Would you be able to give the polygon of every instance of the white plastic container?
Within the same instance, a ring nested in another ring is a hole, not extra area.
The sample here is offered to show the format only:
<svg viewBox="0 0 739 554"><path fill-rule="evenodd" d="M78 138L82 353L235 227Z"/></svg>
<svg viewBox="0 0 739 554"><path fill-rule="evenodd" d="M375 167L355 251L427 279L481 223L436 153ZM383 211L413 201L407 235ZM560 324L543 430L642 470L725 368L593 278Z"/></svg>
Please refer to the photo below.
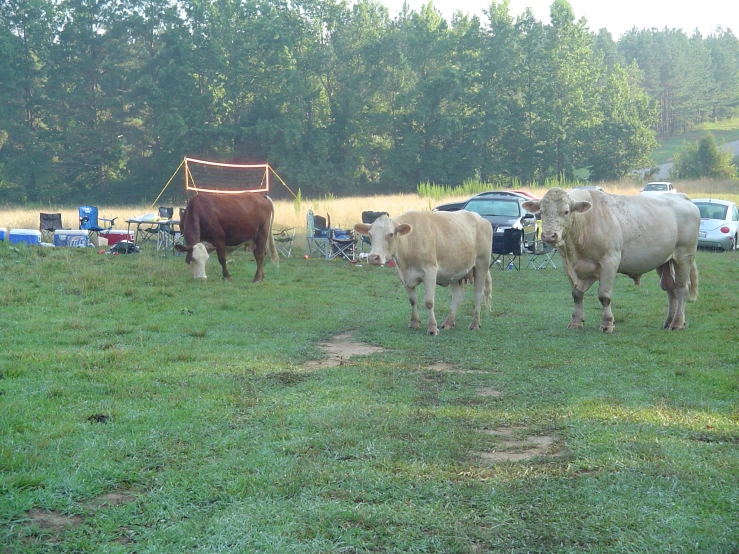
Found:
<svg viewBox="0 0 739 554"><path fill-rule="evenodd" d="M89 236L87 230L55 230L53 240L55 246L60 247L85 247L89 246Z"/></svg>

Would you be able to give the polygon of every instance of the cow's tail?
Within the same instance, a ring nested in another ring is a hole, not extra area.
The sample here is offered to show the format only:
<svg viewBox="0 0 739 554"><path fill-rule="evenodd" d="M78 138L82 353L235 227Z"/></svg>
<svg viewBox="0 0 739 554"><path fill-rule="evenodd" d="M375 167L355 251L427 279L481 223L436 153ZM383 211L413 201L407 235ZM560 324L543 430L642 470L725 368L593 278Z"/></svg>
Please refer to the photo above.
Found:
<svg viewBox="0 0 739 554"><path fill-rule="evenodd" d="M699 276L696 262L694 257L691 265L690 274L690 280L688 294L688 300L693 301L697 300L698 296Z"/></svg>
<svg viewBox="0 0 739 554"><path fill-rule="evenodd" d="M272 262L277 266L279 266L279 253L276 247L273 231L273 226L275 214L275 209L274 204L272 200L269 196L265 196L269 201L271 205L271 214L269 227L268 232L268 249L269 247Z"/></svg>

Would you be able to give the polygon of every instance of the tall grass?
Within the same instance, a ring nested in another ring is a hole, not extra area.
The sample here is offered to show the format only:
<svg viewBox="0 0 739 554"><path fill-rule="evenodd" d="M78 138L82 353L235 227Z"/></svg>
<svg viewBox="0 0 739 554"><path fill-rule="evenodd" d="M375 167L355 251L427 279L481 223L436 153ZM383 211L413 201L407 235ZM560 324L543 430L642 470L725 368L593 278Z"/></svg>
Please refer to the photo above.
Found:
<svg viewBox="0 0 739 554"><path fill-rule="evenodd" d="M275 200L275 228L296 228L298 232L306 226L306 213L309 208L316 214L330 217L332 227L351 228L356 223L361 222L361 212L367 210L389 212L392 217L410 210L430 210L440 203L463 200L475 194L501 187L471 180L458 187L425 183L419 186L416 194L394 194L338 198L330 194L320 198L304 199L300 191L293 200ZM61 213L63 224L68 228L77 229L79 224L77 206L54 205L41 207L16 206L7 205L0 207L0 227L12 228L39 229L39 212ZM732 200L739 203L739 180L717 181L704 180L676 182L677 189L694 197L707 196ZM126 229L126 220L156 210L148 205L124 205L120 206L100 206L100 216L109 218L116 217L115 229ZM513 181L508 188L527 191L540 197L552 186L562 186L567 189L576 184L553 181L546 181L543 185L523 186L518 182ZM602 185L607 192L628 195L638 194L642 185L628 182L611 182Z"/></svg>

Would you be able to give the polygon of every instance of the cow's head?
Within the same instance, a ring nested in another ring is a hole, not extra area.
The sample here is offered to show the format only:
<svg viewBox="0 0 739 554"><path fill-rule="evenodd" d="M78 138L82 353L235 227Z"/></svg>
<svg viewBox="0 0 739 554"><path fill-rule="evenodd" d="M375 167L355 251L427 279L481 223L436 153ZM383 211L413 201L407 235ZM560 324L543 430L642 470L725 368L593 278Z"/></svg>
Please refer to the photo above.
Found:
<svg viewBox="0 0 739 554"><path fill-rule="evenodd" d="M369 236L371 241L371 251L368 257L368 262L372 265L383 265L397 253L397 236L406 235L412 231L412 227L404 223L396 226L392 219L384 215L374 221L371 225L365 224L358 224L354 226L355 231L363 235Z"/></svg>
<svg viewBox="0 0 739 554"><path fill-rule="evenodd" d="M192 251L191 260L187 262L194 279L207 279L205 270L209 255L205 246L201 243L198 243L193 246ZM190 258L189 253L187 258Z"/></svg>
<svg viewBox="0 0 739 554"><path fill-rule="evenodd" d="M532 213L541 212L542 231L541 236L542 241L556 248L562 247L567 229L570 225L574 213L583 213L591 209L591 203L587 201L576 201L565 191L560 188L551 188L540 201L528 201L523 204L524 209Z"/></svg>

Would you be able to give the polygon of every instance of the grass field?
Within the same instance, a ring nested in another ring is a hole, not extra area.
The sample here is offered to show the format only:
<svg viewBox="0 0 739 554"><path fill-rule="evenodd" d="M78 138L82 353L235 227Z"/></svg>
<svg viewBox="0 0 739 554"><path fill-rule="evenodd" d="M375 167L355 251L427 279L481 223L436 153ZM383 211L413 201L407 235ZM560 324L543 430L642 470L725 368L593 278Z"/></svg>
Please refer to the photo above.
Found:
<svg viewBox="0 0 739 554"><path fill-rule="evenodd" d="M667 304L653 271L636 287L620 275L612 298L617 330L612 336L599 333L600 309L594 290L586 296L586 328L567 332L572 305L563 270L493 271L493 308L483 315L481 332L467 331L473 306L469 289L455 328L433 338L407 329L410 307L393 269L297 257L266 265L266 281L253 285L254 257L242 251L233 254L232 282L221 281L215 260L210 261L208 282L192 281L181 257L98 255L95 250L16 247L1 243L0 260L0 552L231 552L298 553L423 552L456 553L507 552L736 553L739 549L739 355L737 348L737 255L699 252L700 298L686 308L689 328L681 333L661 330ZM437 317L443 318L450 302L449 290L437 289ZM338 203L328 206L344 226L356 216L347 205L343 216ZM388 199L367 202L360 209L386 209Z"/></svg>

